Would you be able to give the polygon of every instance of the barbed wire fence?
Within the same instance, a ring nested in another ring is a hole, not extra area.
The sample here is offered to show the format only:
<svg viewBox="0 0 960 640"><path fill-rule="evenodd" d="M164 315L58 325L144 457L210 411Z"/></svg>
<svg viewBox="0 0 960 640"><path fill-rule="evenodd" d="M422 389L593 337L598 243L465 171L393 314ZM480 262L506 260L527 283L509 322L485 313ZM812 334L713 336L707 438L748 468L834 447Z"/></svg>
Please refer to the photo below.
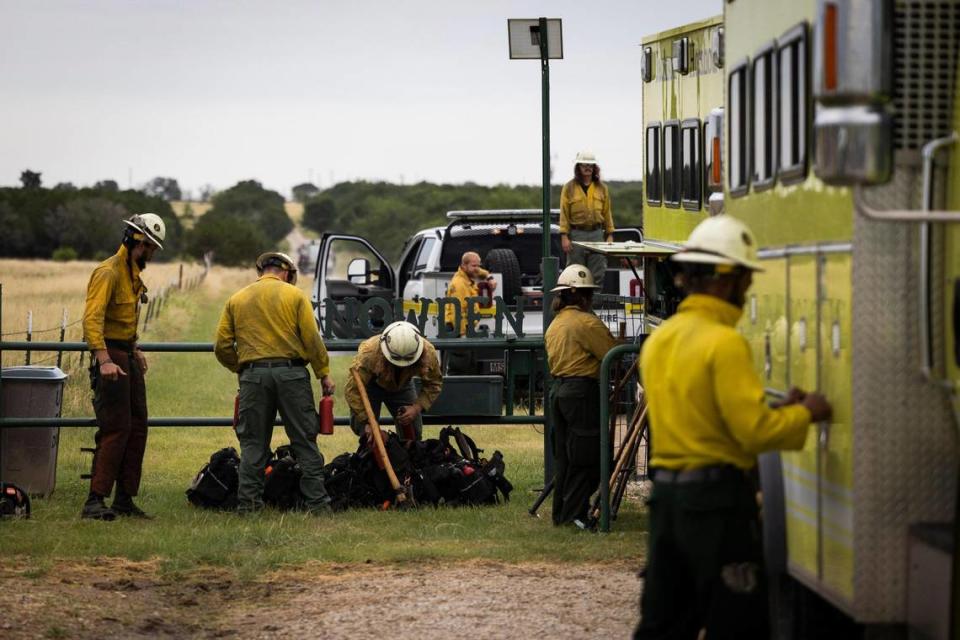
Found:
<svg viewBox="0 0 960 640"><path fill-rule="evenodd" d="M155 295L151 297L139 314L140 328L138 333L142 335L147 331L149 325L157 320L173 296L177 293L191 291L201 286L205 279L209 270L209 263L205 263L203 270L195 275L184 278L184 268L181 263L178 277L174 278ZM59 325L41 329L34 329L34 310L27 311L26 329L0 333L0 338L7 339L25 335L26 342L32 342L36 338L44 338L48 334L57 332L57 342L66 342L68 337L82 340L82 317L69 321L67 308L63 306ZM52 352L40 358L34 358L32 351L26 350L24 360L24 365L53 365L69 373L78 370L83 370L86 361L89 366L88 352Z"/></svg>

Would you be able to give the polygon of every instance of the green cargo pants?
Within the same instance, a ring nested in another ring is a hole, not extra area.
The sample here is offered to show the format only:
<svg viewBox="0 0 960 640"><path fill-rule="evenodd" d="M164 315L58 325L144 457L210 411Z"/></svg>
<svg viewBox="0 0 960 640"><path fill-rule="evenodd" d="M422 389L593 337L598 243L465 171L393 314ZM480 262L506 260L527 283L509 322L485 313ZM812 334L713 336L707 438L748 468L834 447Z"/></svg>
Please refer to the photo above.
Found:
<svg viewBox="0 0 960 640"><path fill-rule="evenodd" d="M681 483L657 482L654 471L654 488L649 501L649 531L646 574L641 601L641 619L634 635L634 639L696 639L701 629L706 629L706 638L766 639L770 637L766 579L763 566L760 525L754 487L744 473L731 468L722 477L712 481Z"/></svg>
<svg viewBox="0 0 960 640"><path fill-rule="evenodd" d="M331 501L324 486L323 461L316 442L319 429L308 370L303 366L269 368L248 368L240 373L240 398L237 434L241 450L239 472L238 511L255 511L263 508L264 470L271 452L271 441L275 416L279 410L296 459L302 470L300 485L308 511L321 511Z"/></svg>
<svg viewBox="0 0 960 640"><path fill-rule="evenodd" d="M573 246L567 255L566 266L573 264L581 264L588 267L596 284L602 289L607 265L607 258L602 254L594 252L589 252L585 249ZM570 229L568 236L571 241L588 242L602 242L605 238L605 230L599 229L588 231L577 229Z"/></svg>

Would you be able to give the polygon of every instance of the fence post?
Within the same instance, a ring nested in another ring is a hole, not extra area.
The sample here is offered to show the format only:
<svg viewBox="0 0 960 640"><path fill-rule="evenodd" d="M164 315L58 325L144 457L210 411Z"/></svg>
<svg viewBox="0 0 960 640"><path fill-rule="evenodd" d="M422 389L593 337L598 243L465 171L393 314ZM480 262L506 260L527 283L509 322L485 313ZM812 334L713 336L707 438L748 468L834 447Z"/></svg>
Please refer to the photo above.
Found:
<svg viewBox="0 0 960 640"><path fill-rule="evenodd" d="M32 339L32 330L33 316L32 311L28 311L27 316L27 328L26 341L31 343ZM26 351L25 364L27 365L31 365L31 352L29 349Z"/></svg>
<svg viewBox="0 0 960 640"><path fill-rule="evenodd" d="M59 340L60 344L64 342L67 322L67 310L64 306L62 313L62 319L60 329ZM57 362L56 366L61 369L63 352L62 349L57 352Z"/></svg>
<svg viewBox="0 0 960 640"><path fill-rule="evenodd" d="M179 269L178 289L181 290L183 289L183 264L181 263L180 262Z"/></svg>

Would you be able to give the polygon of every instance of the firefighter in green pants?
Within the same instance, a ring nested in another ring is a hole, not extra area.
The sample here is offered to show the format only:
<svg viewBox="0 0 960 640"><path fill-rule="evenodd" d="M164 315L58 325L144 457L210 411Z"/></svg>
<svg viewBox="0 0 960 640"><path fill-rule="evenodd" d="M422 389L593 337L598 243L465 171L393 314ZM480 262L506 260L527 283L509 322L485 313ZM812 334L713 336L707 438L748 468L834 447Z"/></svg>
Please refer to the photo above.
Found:
<svg viewBox="0 0 960 640"><path fill-rule="evenodd" d="M314 516L331 513L322 470L324 460L317 447L318 423L307 366L308 362L321 382L325 394L333 394L335 386L329 374L328 354L320 336L309 299L296 285L297 269L292 259L281 253L265 253L257 259L258 280L237 292L227 302L219 323L215 344L215 356L228 370L239 373L240 392L237 436L242 450L239 471L238 512L253 512L263 508L264 469L269 458L274 419L279 410L295 456L303 472L299 487L306 498L306 507Z"/></svg>
<svg viewBox="0 0 960 640"><path fill-rule="evenodd" d="M600 365L604 356L617 343L609 329L592 311L592 299L595 285L590 271L584 265L574 264L565 268L558 278L558 286L551 290L558 293L553 302L554 318L545 335L545 346L553 383L551 398L553 410L553 446L556 470L554 484L552 518L555 525L574 523L585 527L589 506L589 497L597 490L600 479L599 447L600 429L600 390L598 380Z"/></svg>
<svg viewBox="0 0 960 640"><path fill-rule="evenodd" d="M634 638L680 639L715 638L757 639L770 637L756 490L750 476L758 454L770 450L803 448L810 423L828 420L832 410L823 395L791 389L786 400L773 409L766 404L763 384L754 370L749 345L734 326L740 318L754 271L760 271L753 234L743 223L726 215L706 219L692 232L683 250L672 257L683 266L683 284L688 294L675 315L664 322L646 341L641 352L641 367L650 416L653 490L649 502L650 528L645 582L641 602L641 619Z"/></svg>

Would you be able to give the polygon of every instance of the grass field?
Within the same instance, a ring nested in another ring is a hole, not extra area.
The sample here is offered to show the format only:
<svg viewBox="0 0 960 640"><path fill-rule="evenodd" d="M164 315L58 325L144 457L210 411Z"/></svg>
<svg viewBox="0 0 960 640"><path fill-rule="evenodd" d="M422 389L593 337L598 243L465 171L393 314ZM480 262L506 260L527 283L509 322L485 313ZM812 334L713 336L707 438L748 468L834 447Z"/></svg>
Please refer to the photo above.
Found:
<svg viewBox="0 0 960 640"><path fill-rule="evenodd" d="M305 515L270 511L252 518L197 510L188 504L183 493L193 476L214 450L237 443L229 428L154 428L148 444L140 502L156 521L88 522L77 517L89 485L78 477L89 469L90 457L78 448L94 444L92 428L61 430L57 489L50 498L36 500L31 520L4 522L3 555L25 565L39 577L62 562L96 563L105 557L155 561L166 575L182 575L210 565L226 569L241 579L253 579L265 571L309 560L344 563L487 560L511 562L580 563L639 560L646 527L645 514L636 501L626 501L612 534L596 535L550 526L548 501L541 510L544 519L532 519L526 512L542 482L542 434L533 426L468 428L469 432L486 451L501 450L505 454L507 476L516 486L513 501L500 507L461 509L423 509L405 512L351 511L321 521ZM225 416L231 413L237 380L208 354L149 354L148 399L151 416ZM12 328L8 308L20 315L29 307L57 324L61 306L82 304L82 293L92 264L2 261L4 332ZM150 341L211 341L223 301L231 292L254 279L251 271L214 268L200 289L175 295L149 333ZM92 414L85 370L71 371L64 398L64 416ZM328 460L357 446L348 428L338 428L336 435L319 439L321 450ZM333 354L333 375L342 390L350 354ZM146 271L146 277L167 278L167 266L155 265ZM346 414L343 397L337 397L337 414ZM275 445L286 441L281 428L274 436ZM427 428L425 436L436 435L436 428Z"/></svg>

